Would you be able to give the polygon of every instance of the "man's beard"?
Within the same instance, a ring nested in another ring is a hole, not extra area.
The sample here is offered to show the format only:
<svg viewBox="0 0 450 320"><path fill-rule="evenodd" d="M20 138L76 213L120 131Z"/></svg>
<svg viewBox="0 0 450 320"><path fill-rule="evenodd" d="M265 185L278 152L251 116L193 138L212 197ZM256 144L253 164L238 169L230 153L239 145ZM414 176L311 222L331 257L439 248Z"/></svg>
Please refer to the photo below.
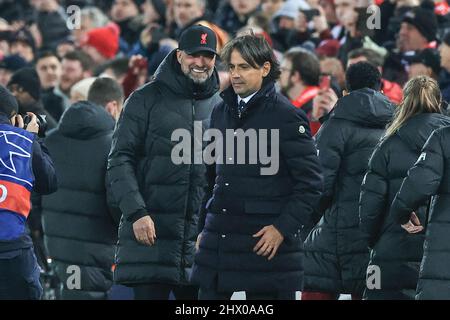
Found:
<svg viewBox="0 0 450 320"><path fill-rule="evenodd" d="M193 68L181 66L182 71L184 75L191 79L195 84L200 84L204 83L210 78L213 73L214 69L212 67L211 69L201 73L197 73L191 69L195 69ZM207 69L205 68L194 68L197 69Z"/></svg>
<svg viewBox="0 0 450 320"><path fill-rule="evenodd" d="M289 99L291 99L291 97L289 95L289 91L293 86L291 82L290 80L286 86L282 86L280 82L280 91L283 95Z"/></svg>

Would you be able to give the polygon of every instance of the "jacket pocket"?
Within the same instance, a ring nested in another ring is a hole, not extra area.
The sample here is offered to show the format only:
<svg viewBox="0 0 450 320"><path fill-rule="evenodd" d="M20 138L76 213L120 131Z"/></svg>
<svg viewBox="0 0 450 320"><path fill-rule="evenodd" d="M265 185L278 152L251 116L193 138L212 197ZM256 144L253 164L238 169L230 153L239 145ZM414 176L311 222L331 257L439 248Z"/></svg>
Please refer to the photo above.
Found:
<svg viewBox="0 0 450 320"><path fill-rule="evenodd" d="M278 215L280 214L282 209L283 203L278 201L268 201L248 200L250 201L245 201L244 208L246 214L261 214L274 215Z"/></svg>

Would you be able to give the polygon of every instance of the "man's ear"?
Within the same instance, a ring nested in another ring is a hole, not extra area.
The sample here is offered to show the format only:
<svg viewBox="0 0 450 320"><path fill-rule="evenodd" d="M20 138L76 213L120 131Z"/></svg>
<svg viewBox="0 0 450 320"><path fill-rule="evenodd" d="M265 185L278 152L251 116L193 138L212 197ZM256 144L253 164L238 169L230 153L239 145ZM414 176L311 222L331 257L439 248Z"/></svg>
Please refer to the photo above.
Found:
<svg viewBox="0 0 450 320"><path fill-rule="evenodd" d="M345 88L342 92L342 95L345 96L349 94L349 93Z"/></svg>
<svg viewBox="0 0 450 320"><path fill-rule="evenodd" d="M270 72L271 68L271 63L267 61L263 64L262 68L263 70L262 76L263 76L264 79Z"/></svg>
<svg viewBox="0 0 450 320"><path fill-rule="evenodd" d="M117 101L110 101L105 105L105 109L113 118L117 119L119 110Z"/></svg>
<svg viewBox="0 0 450 320"><path fill-rule="evenodd" d="M181 59L182 51L177 49L176 53L177 59L177 60L181 65Z"/></svg>

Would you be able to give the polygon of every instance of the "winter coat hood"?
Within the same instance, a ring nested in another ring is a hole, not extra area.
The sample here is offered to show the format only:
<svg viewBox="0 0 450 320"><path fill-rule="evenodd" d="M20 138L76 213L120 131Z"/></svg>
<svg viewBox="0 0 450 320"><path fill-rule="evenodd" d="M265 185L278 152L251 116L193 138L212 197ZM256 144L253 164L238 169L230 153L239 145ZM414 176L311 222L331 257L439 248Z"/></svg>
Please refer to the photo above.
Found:
<svg viewBox="0 0 450 320"><path fill-rule="evenodd" d="M387 97L380 92L367 88L357 90L353 91L349 94L339 99L330 117L330 118L338 118L352 121L365 126L377 128L384 128L386 125L392 118L395 107L395 105L391 103Z"/></svg>
<svg viewBox="0 0 450 320"><path fill-rule="evenodd" d="M80 140L85 140L97 135L110 132L114 129L115 122L112 116L106 112L104 108L87 101L81 101L74 104L68 109L65 112L62 117L58 128L59 132L66 136Z"/></svg>
<svg viewBox="0 0 450 320"><path fill-rule="evenodd" d="M154 78L160 81L176 94L188 98L200 100L208 98L214 95L219 90L219 76L215 67L211 77L203 84L196 84L189 78L182 73L180 64L177 60L176 55L177 49L173 49L163 61L155 72Z"/></svg>

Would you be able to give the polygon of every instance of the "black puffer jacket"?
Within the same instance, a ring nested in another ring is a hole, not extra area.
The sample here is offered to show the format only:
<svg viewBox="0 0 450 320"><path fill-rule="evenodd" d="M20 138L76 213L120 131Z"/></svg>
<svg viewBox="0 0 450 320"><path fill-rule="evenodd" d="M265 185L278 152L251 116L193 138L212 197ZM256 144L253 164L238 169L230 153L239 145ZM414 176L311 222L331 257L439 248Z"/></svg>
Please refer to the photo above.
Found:
<svg viewBox="0 0 450 320"><path fill-rule="evenodd" d="M416 210L433 196L430 207L428 219L424 218L420 221L426 228L423 258L421 264L417 289L416 299L450 299L450 248L449 244L450 224L450 127L445 127L434 131L426 143L416 163L410 170L392 204L390 214L401 224L407 223L411 212Z"/></svg>
<svg viewBox="0 0 450 320"><path fill-rule="evenodd" d="M354 91L340 99L326 122L324 123L316 136L317 146L319 150L319 158L323 168L325 185L321 204L320 213L326 211L319 223L312 231L305 242L305 291L336 293L350 293L361 297L365 286L364 280L369 257L369 251L367 245L367 240L359 229L358 203L361 183L367 169L368 161L386 126L392 117L394 107L385 96L378 92L367 88Z"/></svg>
<svg viewBox="0 0 450 320"><path fill-rule="evenodd" d="M106 293L112 285L112 270L115 244L117 240L117 228L107 208L105 181L107 158L111 143L113 129L115 124L114 120L103 108L85 101L74 104L64 114L58 127L47 136L46 141L54 162L58 179L58 191L51 195L42 197L42 218L44 234L44 240L50 256L55 262L57 274L64 286L62 297L66 299L101 299L106 298ZM67 269L71 264L80 267L81 274L81 290L66 290L66 280L74 272Z"/></svg>
<svg viewBox="0 0 450 320"><path fill-rule="evenodd" d="M274 84L271 82L266 85L247 103L246 110L239 119L237 109L237 97L231 87L222 95L225 102L220 104L214 109L211 120L211 127L220 130L223 136L223 154L226 160L239 158L234 149L231 154L224 149L230 142L225 130L248 129L264 130L279 129L279 142L262 136L257 140L260 147L262 139L268 142L268 149L276 148L272 156L279 151L279 167L272 161L273 171L271 175L263 175L259 169L270 166L261 164L260 158L255 164L228 163L212 166L213 171L209 178L213 196L209 203L199 250L196 256L192 280L203 288L209 288L216 285L219 292L247 291L253 293L263 293L301 290L303 276L301 232L303 228L312 228L312 212L317 205L322 191L322 179L316 150L309 131L308 120L304 112L293 107L287 99L275 92ZM270 261L252 251L259 239L252 236L264 227L272 224L286 237L274 258ZM246 160L250 152L249 143L245 143Z"/></svg>
<svg viewBox="0 0 450 320"><path fill-rule="evenodd" d="M193 81L183 75L174 50L164 60L155 74L156 79L134 92L127 101L113 137L112 149L109 157L107 178L109 189L122 212L122 217L119 229L119 239L116 257L115 281L126 284L165 283L176 284L187 284L189 275L187 273L193 262L194 246L197 235L198 209L202 200L205 181L205 166L200 164L174 164L171 158L172 150L179 141L171 141L171 137L175 130L184 129L184 133L194 136L194 121L198 121L206 129L213 106L220 101L218 93L219 84L217 72L202 86L194 85ZM154 221L157 237L156 244L150 247L137 242L132 227L133 222L149 214Z"/></svg>
<svg viewBox="0 0 450 320"><path fill-rule="evenodd" d="M393 135L384 140L375 150L369 163L369 168L361 188L360 207L360 227L369 239L369 245L372 249L369 265L374 265L380 268L382 283L380 289L366 289L365 298L370 299L414 299L418 278L420 261L422 261L424 233L410 234L403 230L394 217L389 214L390 205L409 169L417 159L425 142L434 129L450 125L450 119L443 115L435 113L426 113L417 115L410 119ZM415 211L421 221L425 220L426 206L422 206Z"/></svg>

